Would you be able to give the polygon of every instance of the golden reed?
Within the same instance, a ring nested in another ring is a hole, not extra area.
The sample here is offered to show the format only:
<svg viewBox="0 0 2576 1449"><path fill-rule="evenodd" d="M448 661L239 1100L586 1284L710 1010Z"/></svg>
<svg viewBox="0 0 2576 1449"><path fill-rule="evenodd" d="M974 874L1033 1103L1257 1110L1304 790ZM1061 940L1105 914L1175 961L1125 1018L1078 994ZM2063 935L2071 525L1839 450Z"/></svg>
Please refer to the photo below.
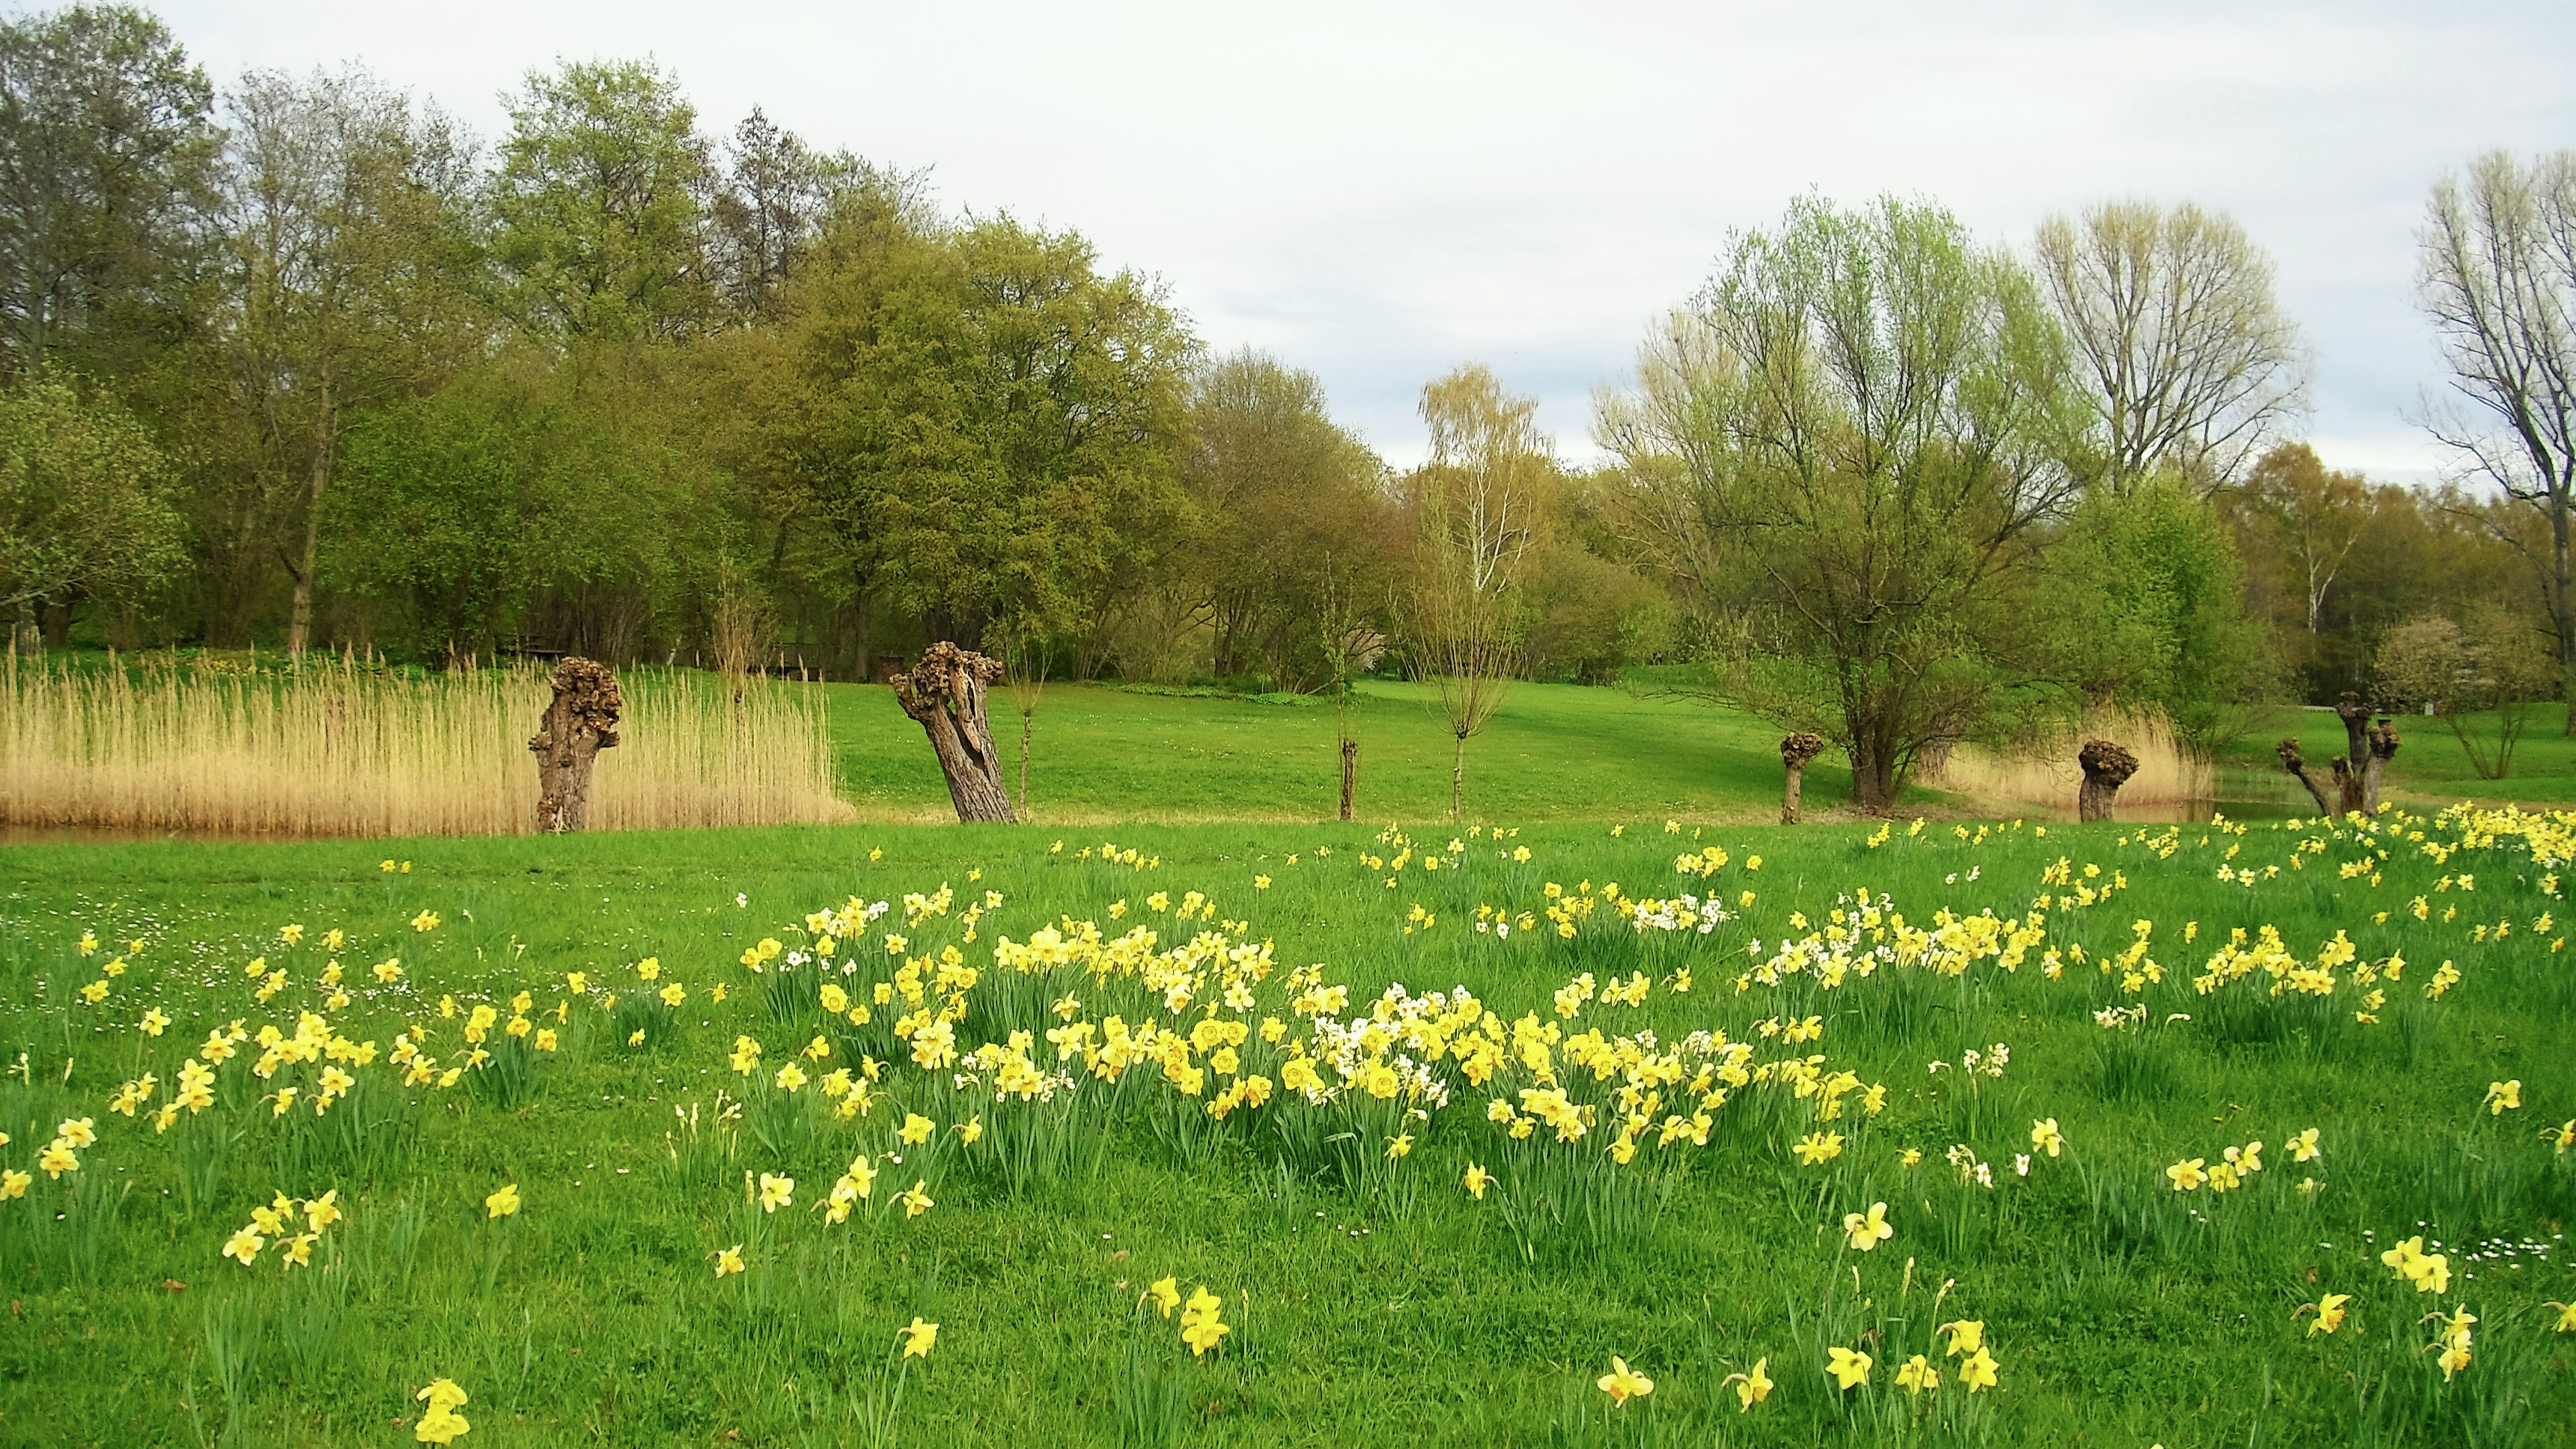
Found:
<svg viewBox="0 0 2576 1449"><path fill-rule="evenodd" d="M526 745L552 695L541 670L526 664L425 675L381 669L346 656L308 655L300 667L277 669L196 661L112 660L109 668L57 667L10 653L0 675L0 825L217 835L359 836L513 834L533 831L538 774ZM588 822L602 830L838 822L854 814L834 793L830 733L821 690L748 678L741 685L684 672L644 669L621 674L626 707L619 746L599 754Z"/></svg>

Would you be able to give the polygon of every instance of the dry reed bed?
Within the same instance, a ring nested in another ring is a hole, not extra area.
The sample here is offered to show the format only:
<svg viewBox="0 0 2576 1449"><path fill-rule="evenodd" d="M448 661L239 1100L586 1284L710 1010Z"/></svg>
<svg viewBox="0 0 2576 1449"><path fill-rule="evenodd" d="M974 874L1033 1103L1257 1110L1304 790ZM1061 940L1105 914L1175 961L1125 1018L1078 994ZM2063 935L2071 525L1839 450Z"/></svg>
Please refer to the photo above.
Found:
<svg viewBox="0 0 2576 1449"><path fill-rule="evenodd" d="M2025 805L2045 814L2073 819L2082 773L2075 759L2084 738L2108 738L2134 751L2140 767L2118 793L2115 811L2119 818L2161 819L2210 806L2219 793L2219 775L2212 762L2179 744L2159 714L2126 713L2089 720L2084 727L2039 742L2025 751L2003 754L1974 745L1961 745L1923 776L1925 784L1995 803ZM2229 789L2269 797L2277 792L2230 776Z"/></svg>
<svg viewBox="0 0 2576 1449"><path fill-rule="evenodd" d="M221 672L187 666L72 670L11 657L0 680L0 824L225 835L365 836L513 834L532 830L538 788L527 741L552 695L541 672L525 666L415 676L320 658L285 673ZM739 691L684 673L642 670L621 677L627 704L620 745L599 755L588 823L606 830L844 821L853 814L834 794L829 728L820 693L751 678Z"/></svg>

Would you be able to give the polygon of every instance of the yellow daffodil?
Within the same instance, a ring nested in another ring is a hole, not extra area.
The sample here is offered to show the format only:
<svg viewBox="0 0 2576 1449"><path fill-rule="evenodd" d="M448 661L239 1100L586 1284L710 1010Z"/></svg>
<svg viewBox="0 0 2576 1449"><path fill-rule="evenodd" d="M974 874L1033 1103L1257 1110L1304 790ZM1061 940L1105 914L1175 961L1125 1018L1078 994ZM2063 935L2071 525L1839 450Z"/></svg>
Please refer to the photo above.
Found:
<svg viewBox="0 0 2576 1449"><path fill-rule="evenodd" d="M1803 1165L1813 1166L1840 1156L1844 1139L1841 1133L1811 1133L1793 1145L1793 1151Z"/></svg>
<svg viewBox="0 0 2576 1449"><path fill-rule="evenodd" d="M905 1209L907 1221L925 1213L935 1206L935 1202L925 1194L926 1179L919 1179L914 1186L898 1196Z"/></svg>
<svg viewBox="0 0 2576 1449"><path fill-rule="evenodd" d="M2051 1159L2061 1156L2064 1140L2056 1119L2052 1117L2035 1121L2030 1134L2030 1141L2035 1151L2044 1151Z"/></svg>
<svg viewBox="0 0 2576 1449"><path fill-rule="evenodd" d="M1144 1297L1158 1309L1162 1316L1169 1318L1181 1302L1181 1295L1178 1290L1176 1276L1167 1276L1149 1284Z"/></svg>
<svg viewBox="0 0 2576 1449"><path fill-rule="evenodd" d="M2319 1142L2319 1129L2312 1127L2292 1136L2287 1143L2292 1153L2294 1163L2305 1163L2321 1158L2322 1152Z"/></svg>
<svg viewBox="0 0 2576 1449"><path fill-rule="evenodd" d="M427 1406L415 1430L415 1442L443 1445L470 1431L470 1423L455 1411L469 1401L466 1393L451 1380L442 1378L420 1391L415 1397L426 1402Z"/></svg>
<svg viewBox="0 0 2576 1449"><path fill-rule="evenodd" d="M2346 1317L2350 1295L2329 1293L2323 1295L2313 1307L2316 1315L2309 1328L2310 1334L2323 1333L2331 1335L2337 1331Z"/></svg>
<svg viewBox="0 0 2576 1449"><path fill-rule="evenodd" d="M1756 1404L1764 1401L1775 1386L1767 1374L1767 1356L1759 1359L1750 1371L1728 1376L1721 1385L1732 1384L1740 1401L1740 1412L1748 1412Z"/></svg>
<svg viewBox="0 0 2576 1449"><path fill-rule="evenodd" d="M2404 1240L2381 1254L2381 1261L2398 1276L2414 1284L2419 1292L2429 1292L2438 1295L2447 1293L2449 1285L2449 1269L2446 1255L2423 1253L2423 1240L2420 1234Z"/></svg>
<svg viewBox="0 0 2576 1449"><path fill-rule="evenodd" d="M2168 1167L2165 1171L2174 1191L2195 1191L2210 1181L2205 1158L2193 1158Z"/></svg>
<svg viewBox="0 0 2576 1449"><path fill-rule="evenodd" d="M1464 1174L1463 1183L1473 1198L1480 1200L1493 1180L1492 1176L1479 1165L1471 1161Z"/></svg>
<svg viewBox="0 0 2576 1449"><path fill-rule="evenodd" d="M720 1277L745 1272L745 1265L741 1253L741 1243L708 1254L714 1261L714 1275Z"/></svg>
<svg viewBox="0 0 2576 1449"><path fill-rule="evenodd" d="M1872 1205L1866 1214L1855 1212L1846 1214L1843 1220L1843 1229L1851 1248L1862 1252L1872 1251L1880 1243L1894 1237L1894 1228L1885 1221L1886 1203L1880 1202Z"/></svg>
<svg viewBox="0 0 2576 1449"><path fill-rule="evenodd" d="M905 1145L917 1145L928 1140L936 1126L931 1120L916 1113L908 1113L898 1133L899 1138Z"/></svg>
<svg viewBox="0 0 2576 1449"><path fill-rule="evenodd" d="M1972 1394L1987 1388L1997 1387L1998 1381L1998 1365L1984 1346L1980 1346L1960 1363L1958 1370L1960 1382Z"/></svg>
<svg viewBox="0 0 2576 1449"><path fill-rule="evenodd" d="M939 1325L932 1322L926 1322L916 1315L910 1324L901 1330L905 1340L902 1351L902 1357L927 1359L934 1347Z"/></svg>
<svg viewBox="0 0 2576 1449"><path fill-rule="evenodd" d="M1896 1376L1897 1383L1911 1394L1939 1388L1942 1378L1940 1369L1920 1353L1911 1356L1900 1368Z"/></svg>
<svg viewBox="0 0 2576 1449"><path fill-rule="evenodd" d="M1960 1320L1941 1325L1937 1331L1950 1335L1944 1357L1976 1352L1982 1347L1984 1330L1982 1320Z"/></svg>
<svg viewBox="0 0 2576 1449"><path fill-rule="evenodd" d="M515 1183L506 1185L486 1198L487 1220L515 1215L520 1210L521 1202Z"/></svg>
<svg viewBox="0 0 2576 1449"><path fill-rule="evenodd" d="M1598 1388L1612 1399L1614 1407L1623 1406L1629 1399L1650 1395L1654 1387L1653 1380L1634 1371L1622 1357L1614 1356L1610 1372L1600 1376L1596 1381Z"/></svg>
<svg viewBox="0 0 2576 1449"><path fill-rule="evenodd" d="M223 1256L236 1259L244 1266L251 1264L266 1244L266 1240L249 1226L234 1233L223 1248Z"/></svg>
<svg viewBox="0 0 2576 1449"><path fill-rule="evenodd" d="M1182 1338L1196 1356L1202 1356L1233 1330L1220 1321L1221 1301L1202 1284L1192 1294L1182 1310Z"/></svg>
<svg viewBox="0 0 2576 1449"><path fill-rule="evenodd" d="M2490 1083L2484 1101L2491 1115L2499 1115L2503 1112L2520 1108L2521 1082L2517 1079Z"/></svg>
<svg viewBox="0 0 2576 1449"><path fill-rule="evenodd" d="M762 1173L759 1180L759 1203L765 1213L773 1213L780 1207L792 1205L795 1182L792 1177Z"/></svg>
<svg viewBox="0 0 2576 1449"><path fill-rule="evenodd" d="M16 1169L0 1170L0 1200L21 1199L32 1184L32 1174Z"/></svg>
<svg viewBox="0 0 2576 1449"><path fill-rule="evenodd" d="M1837 1345L1830 1348L1827 1372L1835 1378L1839 1390L1845 1391L1868 1384L1873 1361L1868 1354Z"/></svg>

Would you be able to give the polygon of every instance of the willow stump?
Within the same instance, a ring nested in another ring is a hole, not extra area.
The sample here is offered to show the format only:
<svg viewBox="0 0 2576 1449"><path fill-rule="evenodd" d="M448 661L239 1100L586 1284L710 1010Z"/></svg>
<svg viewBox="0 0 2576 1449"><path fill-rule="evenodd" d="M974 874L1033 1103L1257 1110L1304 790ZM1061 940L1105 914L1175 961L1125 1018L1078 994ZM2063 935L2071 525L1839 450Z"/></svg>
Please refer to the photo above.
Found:
<svg viewBox="0 0 2576 1449"><path fill-rule="evenodd" d="M596 753L620 743L616 727L622 711L622 695L615 676L607 667L582 657L566 657L549 677L554 697L528 747L537 757L540 785L536 824L542 834L583 831Z"/></svg>
<svg viewBox="0 0 2576 1449"><path fill-rule="evenodd" d="M2402 743L2392 719L2383 717L2364 734L2366 754L2362 774L2363 808L2366 814L2376 814L2379 808L2381 784L2386 765Z"/></svg>
<svg viewBox="0 0 2576 1449"><path fill-rule="evenodd" d="M2140 764L2134 753L2111 741L2096 739L2087 742L2080 750L2077 759L2083 775L2078 797L2078 818L2082 823L2111 820L2114 801L2119 790L2136 772Z"/></svg>
<svg viewBox="0 0 2576 1449"><path fill-rule="evenodd" d="M908 674L897 676L892 684L905 713L923 726L944 773L960 822L1013 823L1016 818L987 715L987 686L1002 674L1001 662L941 640L928 648Z"/></svg>
<svg viewBox="0 0 2576 1449"><path fill-rule="evenodd" d="M1356 771L1359 743L1354 738L1344 738L1340 743L1341 768L1339 818L1345 822L1354 819L1354 802Z"/></svg>
<svg viewBox="0 0 2576 1449"><path fill-rule="evenodd" d="M1786 774L1781 819L1782 824L1799 824L1803 770L1810 761L1825 750L1827 743L1821 735L1807 731L1797 731L1784 737L1779 747Z"/></svg>

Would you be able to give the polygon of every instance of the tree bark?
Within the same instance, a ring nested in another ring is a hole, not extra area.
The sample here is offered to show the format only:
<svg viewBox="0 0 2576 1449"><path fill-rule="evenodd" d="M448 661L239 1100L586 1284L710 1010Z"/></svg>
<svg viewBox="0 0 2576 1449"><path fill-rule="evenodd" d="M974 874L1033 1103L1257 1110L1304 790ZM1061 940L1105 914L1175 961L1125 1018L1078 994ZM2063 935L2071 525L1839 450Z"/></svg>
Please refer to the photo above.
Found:
<svg viewBox="0 0 2576 1449"><path fill-rule="evenodd" d="M2276 748L2276 753L2287 772L2300 782L2315 803L2321 815L2331 815L2335 812L2315 774L2305 766L2300 742L2294 738L2282 740Z"/></svg>
<svg viewBox="0 0 2576 1449"><path fill-rule="evenodd" d="M1456 745L1453 763L1453 799L1452 812L1453 824L1463 818L1463 781L1464 751L1467 734L1462 732L1456 735Z"/></svg>
<svg viewBox="0 0 2576 1449"><path fill-rule="evenodd" d="M1806 764L1826 748L1826 741L1814 732L1798 731L1784 737L1779 747L1786 774L1781 819L1782 824L1799 824L1803 773Z"/></svg>
<svg viewBox="0 0 2576 1449"><path fill-rule="evenodd" d="M298 658L308 648L314 573L317 561L321 502L326 489L332 457L332 434L326 423L317 425L316 447L308 477L305 502L305 530L298 564L291 570L293 583L288 638L289 657ZM327 420L331 415L327 375L322 388L323 417Z"/></svg>
<svg viewBox="0 0 2576 1449"><path fill-rule="evenodd" d="M579 832L585 828L588 797L596 752L620 743L616 727L622 711L622 695L614 674L604 666L586 658L567 657L558 664L549 679L555 695L528 747L537 757L541 785L536 824L541 833Z"/></svg>
<svg viewBox="0 0 2576 1449"><path fill-rule="evenodd" d="M1029 756L1033 732L1033 709L1025 709L1021 710L1023 725L1022 738L1020 743L1018 811L1023 819L1029 814Z"/></svg>
<svg viewBox="0 0 2576 1449"><path fill-rule="evenodd" d="M2336 713L2344 725L2347 735L2347 749L2345 757L2348 761L2358 762L2367 759L2368 747L2365 735L2372 712L2358 693L2346 691L2340 694L2336 706Z"/></svg>
<svg viewBox="0 0 2576 1449"><path fill-rule="evenodd" d="M1345 737L1340 742L1340 756L1341 764L1339 818L1346 822L1354 819L1354 806L1356 763L1359 747L1356 739Z"/></svg>
<svg viewBox="0 0 2576 1449"><path fill-rule="evenodd" d="M2139 762L2134 753L2111 741L2096 739L2087 742L2079 751L2078 762L2083 772L2078 801L2078 817L2081 822L2099 822L2111 820L2117 792L2137 770Z"/></svg>
<svg viewBox="0 0 2576 1449"><path fill-rule="evenodd" d="M2397 751L2402 741L2392 719L2382 718L2367 733L2367 755L2362 777L2365 813L2375 815L2380 807L2381 785L2386 764Z"/></svg>
<svg viewBox="0 0 2576 1449"><path fill-rule="evenodd" d="M905 713L923 726L941 766L961 822L1014 823L1016 817L987 716L987 686L1003 672L1000 662L946 640L931 644L908 674L895 679L894 688Z"/></svg>

